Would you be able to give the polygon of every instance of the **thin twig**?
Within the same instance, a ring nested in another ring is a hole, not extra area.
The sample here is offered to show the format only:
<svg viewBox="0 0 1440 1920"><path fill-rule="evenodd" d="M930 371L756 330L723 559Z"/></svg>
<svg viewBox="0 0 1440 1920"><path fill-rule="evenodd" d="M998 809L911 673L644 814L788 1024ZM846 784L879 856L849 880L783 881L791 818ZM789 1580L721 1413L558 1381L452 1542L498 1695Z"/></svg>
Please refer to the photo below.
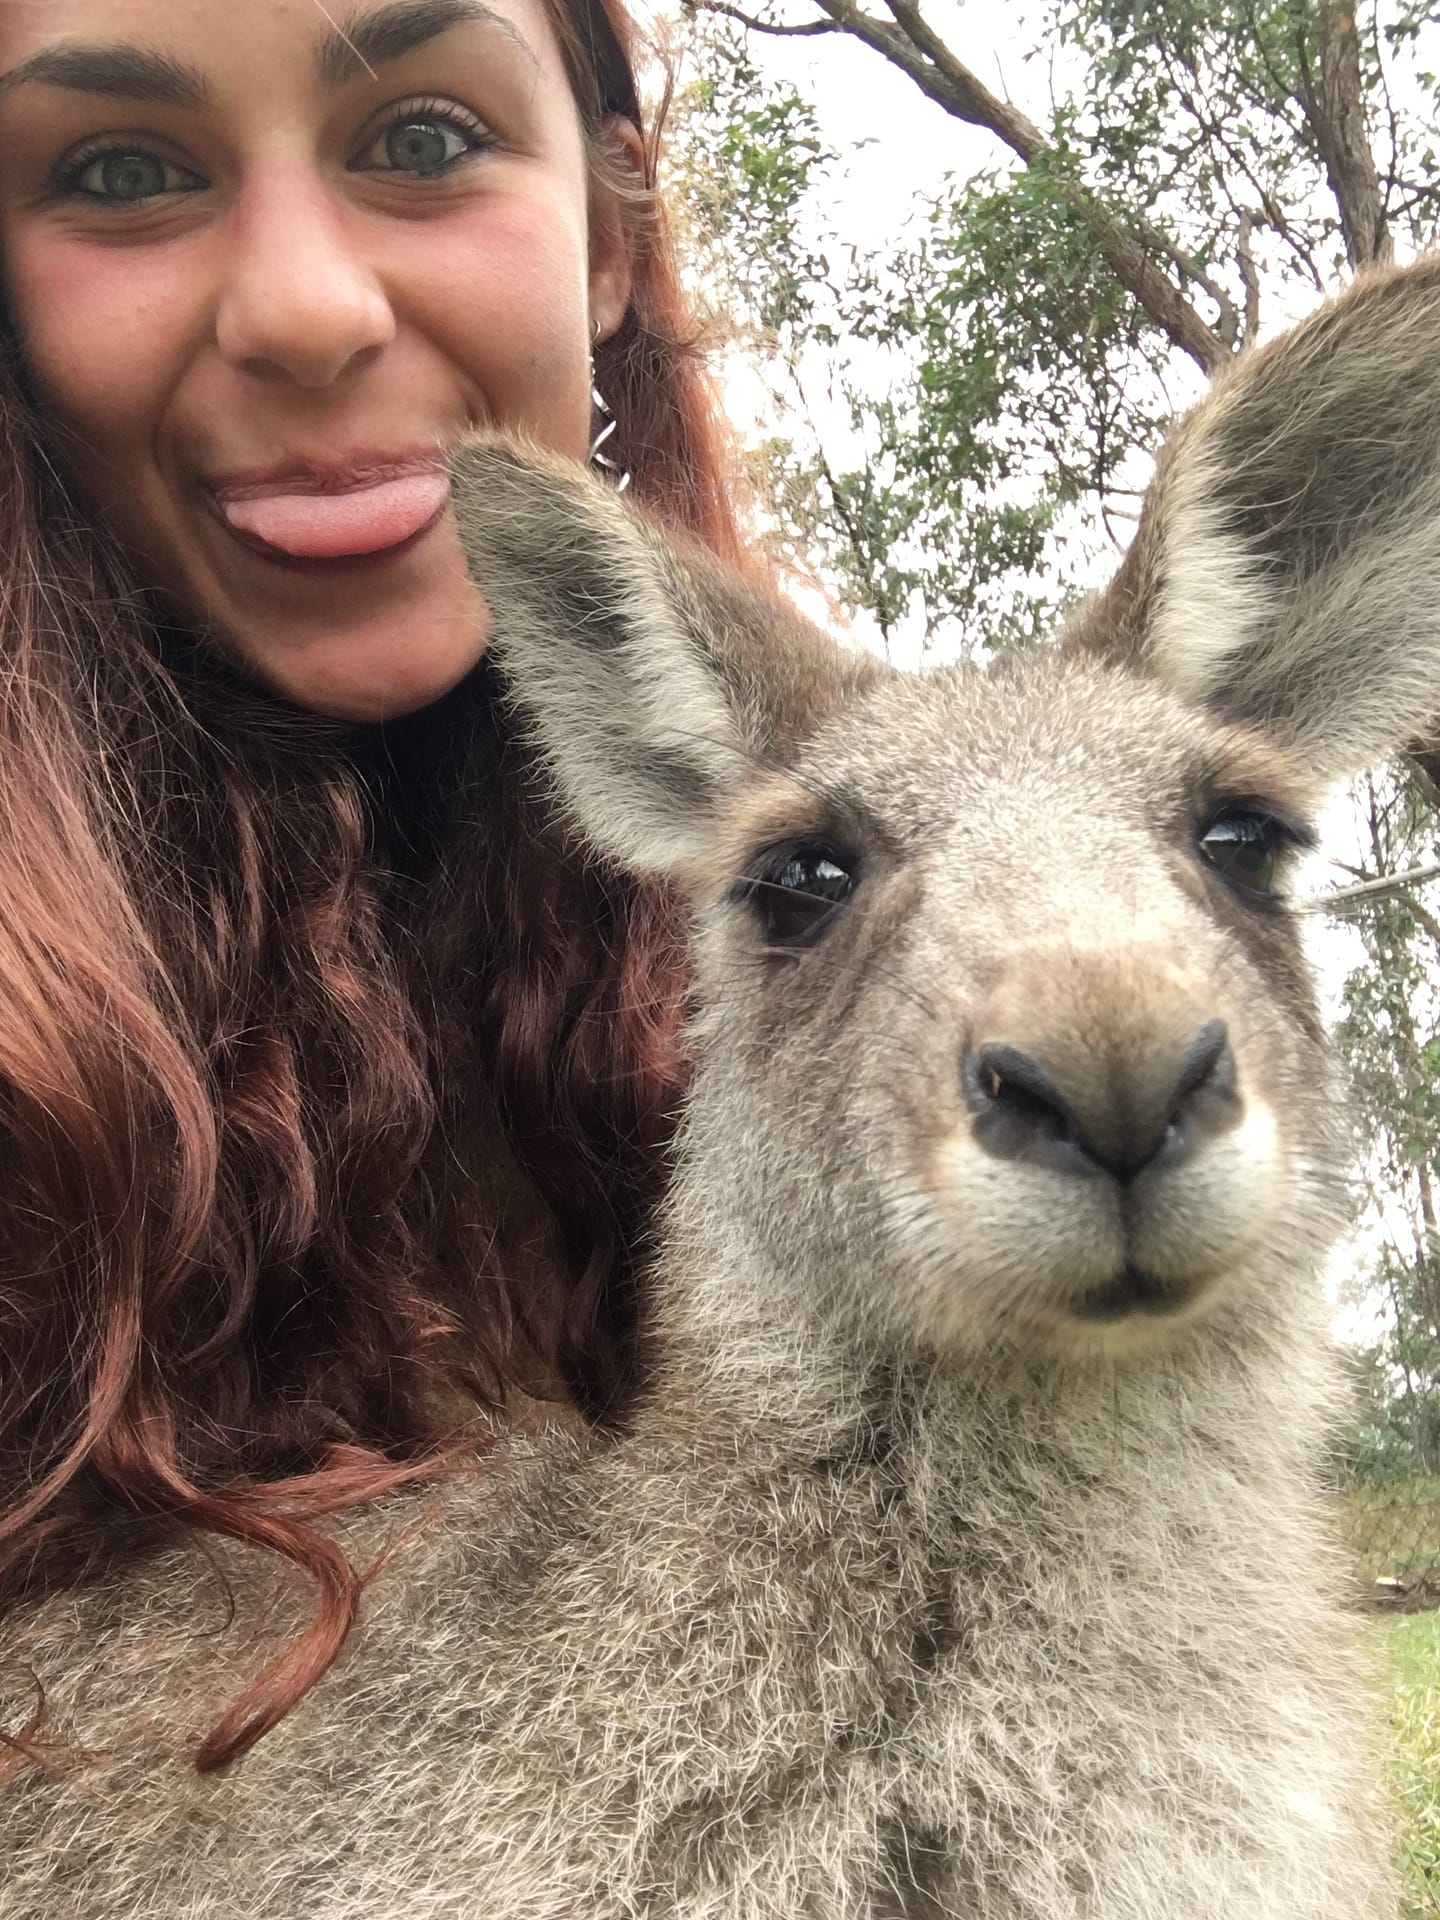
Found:
<svg viewBox="0 0 1440 1920"><path fill-rule="evenodd" d="M1342 909L1353 903L1382 899L1440 877L1440 863L1432 863L1395 875L1385 876L1332 891L1324 895L1298 902L1299 910L1312 912Z"/></svg>
<svg viewBox="0 0 1440 1920"><path fill-rule="evenodd" d="M829 19L820 19L791 24L767 21L748 14L723 0L703 0L703 5L691 5L686 8L687 13L703 11L731 19L753 31L779 37L807 37L825 34L843 33L847 30L838 23Z"/></svg>

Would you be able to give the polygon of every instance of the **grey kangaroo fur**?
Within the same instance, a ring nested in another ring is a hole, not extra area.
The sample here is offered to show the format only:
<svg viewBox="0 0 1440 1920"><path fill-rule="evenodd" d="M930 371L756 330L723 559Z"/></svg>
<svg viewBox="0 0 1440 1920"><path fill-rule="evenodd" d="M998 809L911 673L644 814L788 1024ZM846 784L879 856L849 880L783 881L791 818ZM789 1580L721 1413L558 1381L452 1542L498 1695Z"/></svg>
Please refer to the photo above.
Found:
<svg viewBox="0 0 1440 1920"><path fill-rule="evenodd" d="M481 439L457 461L457 509L522 723L533 731L575 824L609 860L672 877L693 905L695 1071L653 1270L654 1383L624 1438L515 1440L507 1459L333 1523L359 1561L389 1551L338 1667L228 1775L200 1779L184 1755L306 1606L264 1557L218 1548L237 1616L213 1565L181 1549L6 1623L7 1725L23 1722L43 1681L48 1757L2 1790L1 1920L1196 1920L1380 1920L1395 1910L1371 1754L1368 1679L1316 1476L1337 1399L1316 1272L1344 1215L1344 1126L1283 872L1327 782L1395 751L1440 710L1440 263L1369 279L1231 372L1172 436L1125 567L1060 647L1001 667L906 678L850 652L663 538L566 465Z"/></svg>

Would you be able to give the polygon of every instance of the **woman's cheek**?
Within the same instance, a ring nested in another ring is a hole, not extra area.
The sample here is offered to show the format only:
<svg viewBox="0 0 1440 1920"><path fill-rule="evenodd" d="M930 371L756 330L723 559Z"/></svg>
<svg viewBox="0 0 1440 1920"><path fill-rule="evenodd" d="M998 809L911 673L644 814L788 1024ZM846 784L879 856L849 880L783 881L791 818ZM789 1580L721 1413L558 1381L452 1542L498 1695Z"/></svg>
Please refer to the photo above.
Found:
<svg viewBox="0 0 1440 1920"><path fill-rule="evenodd" d="M409 287L424 290L423 308L411 310L425 335L438 344L486 398L502 423L520 426L558 451L583 456L588 415L588 289L585 235L566 220L526 218L523 210L488 220L481 231L454 231L444 247L429 250L429 272L407 274ZM436 272L436 255L443 255L444 270Z"/></svg>
<svg viewBox="0 0 1440 1920"><path fill-rule="evenodd" d="M94 442L145 416L151 396L164 389L169 343L183 295L180 276L138 275L125 249L57 247L37 262L18 258L11 273L12 306L30 374L43 398L76 431Z"/></svg>

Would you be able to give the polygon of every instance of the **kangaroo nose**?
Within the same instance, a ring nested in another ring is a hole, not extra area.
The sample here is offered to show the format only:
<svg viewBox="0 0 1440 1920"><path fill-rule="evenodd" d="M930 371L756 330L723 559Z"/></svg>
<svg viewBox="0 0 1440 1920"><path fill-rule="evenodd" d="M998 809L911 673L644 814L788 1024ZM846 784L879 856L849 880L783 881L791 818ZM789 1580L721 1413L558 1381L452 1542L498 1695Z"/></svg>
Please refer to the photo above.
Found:
<svg viewBox="0 0 1440 1920"><path fill-rule="evenodd" d="M1235 1063L1223 1020L1207 1020L1182 1046L1159 1043L1128 1061L1099 1058L1067 1045L1047 1050L1048 1057L1004 1043L984 1043L966 1057L963 1072L978 1144L998 1158L1029 1159L1072 1169L1086 1164L1102 1170L1122 1184L1131 1181L1162 1154L1171 1161L1189 1152L1201 1139L1230 1123L1238 1113Z"/></svg>

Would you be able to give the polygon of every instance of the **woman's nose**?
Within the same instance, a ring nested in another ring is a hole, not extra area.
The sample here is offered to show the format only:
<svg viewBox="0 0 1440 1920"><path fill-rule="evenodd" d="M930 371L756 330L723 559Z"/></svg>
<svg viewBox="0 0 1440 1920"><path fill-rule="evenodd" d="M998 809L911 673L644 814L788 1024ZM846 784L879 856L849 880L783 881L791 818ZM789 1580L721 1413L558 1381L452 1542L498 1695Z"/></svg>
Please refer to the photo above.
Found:
<svg viewBox="0 0 1440 1920"><path fill-rule="evenodd" d="M216 342L228 362L255 373L282 375L302 387L322 389L385 346L395 335L395 317L379 275L347 229L343 215L313 183L299 189L282 181L241 203L232 224L216 316Z"/></svg>

